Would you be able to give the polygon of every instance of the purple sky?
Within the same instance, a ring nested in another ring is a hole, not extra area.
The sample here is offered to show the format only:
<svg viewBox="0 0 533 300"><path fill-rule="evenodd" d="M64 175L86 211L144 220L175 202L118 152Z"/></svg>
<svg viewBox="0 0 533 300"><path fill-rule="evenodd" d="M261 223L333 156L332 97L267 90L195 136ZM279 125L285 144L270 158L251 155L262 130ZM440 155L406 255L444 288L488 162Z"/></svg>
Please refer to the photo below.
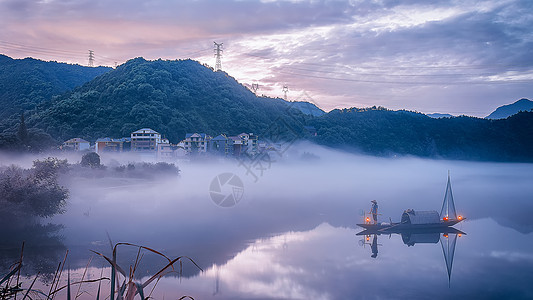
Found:
<svg viewBox="0 0 533 300"><path fill-rule="evenodd" d="M138 0L0 0L0 53L16 58L32 57L87 65L88 49L95 51L95 64L113 66L135 57L172 59L189 58L214 66L213 41L225 44L221 67L243 84L260 84L258 93L274 97L283 95L283 84L289 87L288 100L304 100L313 102L326 111L336 108L380 105L393 109L406 109L429 113L436 112L485 116L501 105L511 103L521 98L533 99L533 0L461 0L453 1L399 0L303 1L239 0L225 1L190 0L181 1L165 0L142 1Z"/></svg>

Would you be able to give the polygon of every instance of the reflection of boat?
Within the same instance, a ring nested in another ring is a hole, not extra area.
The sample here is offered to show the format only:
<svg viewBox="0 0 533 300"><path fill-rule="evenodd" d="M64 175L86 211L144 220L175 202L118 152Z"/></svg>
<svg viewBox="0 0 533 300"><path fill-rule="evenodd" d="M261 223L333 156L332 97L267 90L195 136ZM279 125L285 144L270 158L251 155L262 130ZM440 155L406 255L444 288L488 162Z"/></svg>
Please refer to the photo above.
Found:
<svg viewBox="0 0 533 300"><path fill-rule="evenodd" d="M377 236L384 234L390 235L395 234L401 235L403 243L409 246L413 246L416 244L425 244L429 243L436 244L440 241L445 259L449 283L451 278L451 273L457 238L467 234L450 226L452 226L464 220L461 216L457 216L453 199L450 180L450 176L448 174L448 180L442 208L440 214L436 211L416 211L409 209L403 212L400 223L384 223L370 224L370 218L365 218L365 224L356 224L366 229L356 234L365 236L368 243L370 236L374 236L372 244L377 245ZM376 248L376 257L377 255L377 246Z"/></svg>
<svg viewBox="0 0 533 300"><path fill-rule="evenodd" d="M405 236L407 237L412 235L419 236L427 235L440 236L440 234L446 235L449 234L453 234L466 235L466 233L452 227L430 228L416 228L396 227L391 226L389 227L385 227L381 229L372 228L366 229L356 234L359 235L371 235L375 234L379 235L384 234L384 235L391 234L398 234L402 235L402 238L405 242L406 238L403 237ZM438 242L438 238L437 238L435 243Z"/></svg>
<svg viewBox="0 0 533 300"><path fill-rule="evenodd" d="M456 224L464 220L462 216L456 214L455 205L451 188L450 177L448 174L448 180L442 208L440 214L436 211L416 211L412 209L405 210L402 215L400 223L382 223L372 224L369 217L365 217L365 223L357 225L366 229L378 232L388 232L395 233L404 230L432 229L447 228Z"/></svg>
<svg viewBox="0 0 533 300"><path fill-rule="evenodd" d="M457 238L467 234L452 227L408 229L404 228L393 228L376 230L375 228L367 229L356 234L359 235L364 235L367 241L362 240L362 245L371 245L374 259L377 255L377 244L377 237L382 234L392 235L393 234L397 234L401 235L403 243L409 246L413 246L416 244L432 244L441 243L447 269L449 284L451 279L451 274ZM371 235L373 238L373 242L369 243ZM376 245L375 250L374 249L373 245Z"/></svg>

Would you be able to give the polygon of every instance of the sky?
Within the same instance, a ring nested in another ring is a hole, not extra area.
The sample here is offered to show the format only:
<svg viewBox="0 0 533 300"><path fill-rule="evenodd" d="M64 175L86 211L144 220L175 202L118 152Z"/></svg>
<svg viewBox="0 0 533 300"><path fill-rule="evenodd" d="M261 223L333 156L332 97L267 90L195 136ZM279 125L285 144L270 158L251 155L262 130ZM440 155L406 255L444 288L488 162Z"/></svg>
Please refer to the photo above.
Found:
<svg viewBox="0 0 533 300"><path fill-rule="evenodd" d="M151 59L193 59L214 67L214 42L223 43L222 70L246 85L259 84L258 94L273 97L284 97L283 86L288 86L287 100L312 102L326 111L337 108L383 106L392 109L405 109L428 113L436 112L484 117L500 106L524 98L533 99L533 0L467 0L445 1L409 0L354 0L346 1L324 0L232 0L224 1L190 0L179 1L169 0L0 0L0 53L16 58L28 57L87 65L89 50L94 50L94 64L112 66L136 57Z"/></svg>

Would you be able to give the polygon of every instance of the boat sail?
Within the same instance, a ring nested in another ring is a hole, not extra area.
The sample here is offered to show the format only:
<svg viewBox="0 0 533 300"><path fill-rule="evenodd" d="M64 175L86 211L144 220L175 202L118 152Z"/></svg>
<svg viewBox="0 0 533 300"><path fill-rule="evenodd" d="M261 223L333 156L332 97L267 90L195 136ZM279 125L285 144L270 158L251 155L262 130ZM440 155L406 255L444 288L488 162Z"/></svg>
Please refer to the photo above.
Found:
<svg viewBox="0 0 533 300"><path fill-rule="evenodd" d="M457 220L457 216L454 202L453 197L450 178L450 172L448 172L448 178L445 196L444 198L443 205L440 214L441 221L442 220L446 221L451 220Z"/></svg>

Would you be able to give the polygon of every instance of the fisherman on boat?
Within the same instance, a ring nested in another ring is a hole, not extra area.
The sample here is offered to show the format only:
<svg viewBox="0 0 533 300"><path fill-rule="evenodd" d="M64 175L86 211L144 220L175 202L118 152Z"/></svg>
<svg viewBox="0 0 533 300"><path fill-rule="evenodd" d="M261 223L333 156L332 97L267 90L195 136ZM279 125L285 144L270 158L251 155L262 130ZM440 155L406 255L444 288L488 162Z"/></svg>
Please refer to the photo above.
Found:
<svg viewBox="0 0 533 300"><path fill-rule="evenodd" d="M378 205L376 200L372 200L372 205L370 213L372 214L373 219L373 223L377 225Z"/></svg>

